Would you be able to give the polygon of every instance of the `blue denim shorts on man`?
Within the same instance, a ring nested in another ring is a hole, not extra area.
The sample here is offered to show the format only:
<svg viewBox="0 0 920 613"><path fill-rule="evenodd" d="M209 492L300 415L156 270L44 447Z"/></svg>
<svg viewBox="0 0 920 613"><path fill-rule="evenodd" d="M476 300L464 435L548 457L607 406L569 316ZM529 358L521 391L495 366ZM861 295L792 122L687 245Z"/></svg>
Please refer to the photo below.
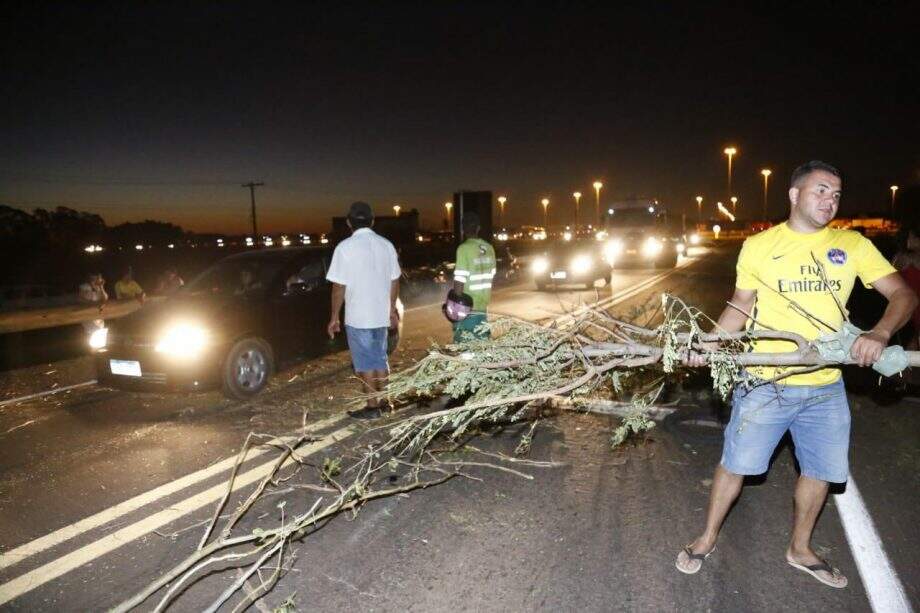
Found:
<svg viewBox="0 0 920 613"><path fill-rule="evenodd" d="M387 351L388 345L388 331L387 327L375 328L356 328L346 325L345 328L348 345L351 355L355 372L383 371L388 369Z"/></svg>
<svg viewBox="0 0 920 613"><path fill-rule="evenodd" d="M847 482L850 421L850 411L842 378L834 383L821 386L763 384L748 390L737 386L733 393L731 419L725 430L724 444L721 465L730 472L741 475L755 475L765 473L774 450L786 431L790 431L802 475L823 481L839 483Z"/></svg>

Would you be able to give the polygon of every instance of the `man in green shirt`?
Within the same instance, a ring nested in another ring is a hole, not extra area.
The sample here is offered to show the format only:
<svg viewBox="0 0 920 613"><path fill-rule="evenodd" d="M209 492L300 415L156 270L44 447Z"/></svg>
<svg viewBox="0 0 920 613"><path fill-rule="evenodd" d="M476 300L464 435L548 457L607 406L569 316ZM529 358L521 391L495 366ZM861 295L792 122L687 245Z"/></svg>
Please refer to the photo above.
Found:
<svg viewBox="0 0 920 613"><path fill-rule="evenodd" d="M496 260L494 248L487 242L479 238L480 221L476 213L470 212L464 215L462 227L466 240L458 246L454 271L453 290L459 294L465 293L473 299L472 312L464 319L453 324L454 342L464 340L489 338L489 332L485 330L478 330L479 325L486 322L486 314L491 295L492 283L496 273Z"/></svg>

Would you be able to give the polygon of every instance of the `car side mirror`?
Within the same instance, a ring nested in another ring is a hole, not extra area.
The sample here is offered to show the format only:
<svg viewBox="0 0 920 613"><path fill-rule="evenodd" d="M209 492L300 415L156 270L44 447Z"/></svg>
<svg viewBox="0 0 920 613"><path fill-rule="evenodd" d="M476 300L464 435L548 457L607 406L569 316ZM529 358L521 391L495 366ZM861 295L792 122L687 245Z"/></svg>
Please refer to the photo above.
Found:
<svg viewBox="0 0 920 613"><path fill-rule="evenodd" d="M308 291L308 285L305 283L290 283L286 288L284 292L286 296L303 294Z"/></svg>

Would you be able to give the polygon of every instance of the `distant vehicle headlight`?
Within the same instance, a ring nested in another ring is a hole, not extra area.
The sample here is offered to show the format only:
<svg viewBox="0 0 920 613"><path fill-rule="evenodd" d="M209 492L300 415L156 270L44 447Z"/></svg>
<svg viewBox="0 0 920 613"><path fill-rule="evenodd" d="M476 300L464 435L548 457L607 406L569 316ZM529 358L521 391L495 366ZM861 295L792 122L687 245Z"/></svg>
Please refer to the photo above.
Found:
<svg viewBox="0 0 920 613"><path fill-rule="evenodd" d="M549 262L547 258L543 257L537 257L532 264L532 271L536 274L541 274L546 272L549 268Z"/></svg>
<svg viewBox="0 0 920 613"><path fill-rule="evenodd" d="M106 347L107 343L107 338L108 328L101 328L92 332L89 339L89 345L93 350L98 350Z"/></svg>
<svg viewBox="0 0 920 613"><path fill-rule="evenodd" d="M571 232L566 230L563 234L563 240L566 241L571 241L573 236Z"/></svg>
<svg viewBox="0 0 920 613"><path fill-rule="evenodd" d="M605 230L601 230L595 233L595 239L599 241L602 241L607 239L608 238L608 234Z"/></svg>
<svg viewBox="0 0 920 613"><path fill-rule="evenodd" d="M604 257L607 262L612 264L614 260L622 254L624 247L622 241L618 239L614 239L609 241L605 244L603 249Z"/></svg>
<svg viewBox="0 0 920 613"><path fill-rule="evenodd" d="M699 245L701 240L701 238L699 234L698 233L694 233L689 236L689 241L691 245Z"/></svg>
<svg viewBox="0 0 920 613"><path fill-rule="evenodd" d="M207 332L199 326L188 324L179 324L167 329L155 346L157 352L166 354L174 357L187 358L197 357L205 347L207 343Z"/></svg>
<svg viewBox="0 0 920 613"><path fill-rule="evenodd" d="M654 237L648 237L643 244L642 249L643 255L650 257L656 256L662 252L663 248L663 243L658 239Z"/></svg>
<svg viewBox="0 0 920 613"><path fill-rule="evenodd" d="M538 231L533 234L533 239L536 240L546 240L548 234L544 231Z"/></svg>
<svg viewBox="0 0 920 613"><path fill-rule="evenodd" d="M588 272L594 266L591 258L581 254L573 259L570 265L571 269L574 274L580 274Z"/></svg>

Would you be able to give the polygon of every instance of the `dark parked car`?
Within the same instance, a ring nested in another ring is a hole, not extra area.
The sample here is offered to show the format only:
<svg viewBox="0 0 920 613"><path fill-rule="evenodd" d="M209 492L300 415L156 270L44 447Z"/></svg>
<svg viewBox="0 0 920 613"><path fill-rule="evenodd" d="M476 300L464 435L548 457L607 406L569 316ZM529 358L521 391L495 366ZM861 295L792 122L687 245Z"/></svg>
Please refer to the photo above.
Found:
<svg viewBox="0 0 920 613"><path fill-rule="evenodd" d="M584 285L591 288L598 281L607 281L610 276L611 266L604 260L602 242L591 239L584 240L556 241L548 244L543 252L534 257L531 264L531 271L538 290L542 290L549 286L572 285Z"/></svg>
<svg viewBox="0 0 920 613"><path fill-rule="evenodd" d="M277 364L290 358L320 351L331 346L326 331L330 298L330 284L324 279L332 251L325 247L289 248L240 253L221 260L165 301L149 305L122 318L110 321L106 332L97 332L91 342L96 349L96 367L99 382L107 385L133 387L140 383L150 383L169 388L192 389L220 386L227 396L242 399L255 395L265 387ZM397 346L402 323L390 331L390 351ZM343 333L335 345L344 348Z"/></svg>

